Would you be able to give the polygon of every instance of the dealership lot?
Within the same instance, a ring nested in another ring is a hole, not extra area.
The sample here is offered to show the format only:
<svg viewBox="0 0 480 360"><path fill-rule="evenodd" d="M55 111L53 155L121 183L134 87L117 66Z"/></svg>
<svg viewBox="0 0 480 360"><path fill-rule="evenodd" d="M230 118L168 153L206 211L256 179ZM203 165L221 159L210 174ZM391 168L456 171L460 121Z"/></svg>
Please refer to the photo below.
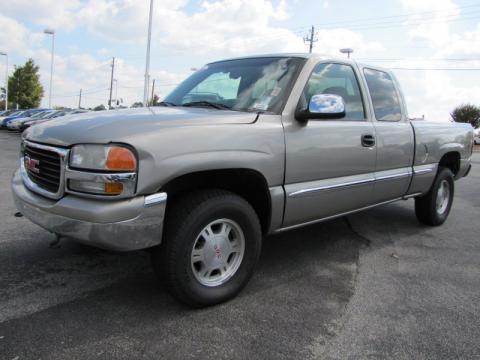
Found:
<svg viewBox="0 0 480 360"><path fill-rule="evenodd" d="M232 302L202 310L192 310L179 305L158 285L151 271L148 252L112 253L83 246L66 239L57 247L48 247L54 236L21 217L14 217L15 210L9 188L10 177L18 162L19 134L2 131L0 135L0 215L2 222L0 233L0 359L169 358L270 358L275 359L304 358L480 358L480 236L480 153L474 153L472 174L457 183L457 192L452 213L444 226L436 228L423 227L415 219L412 200L392 204L354 215L266 239L258 271L246 289Z"/></svg>

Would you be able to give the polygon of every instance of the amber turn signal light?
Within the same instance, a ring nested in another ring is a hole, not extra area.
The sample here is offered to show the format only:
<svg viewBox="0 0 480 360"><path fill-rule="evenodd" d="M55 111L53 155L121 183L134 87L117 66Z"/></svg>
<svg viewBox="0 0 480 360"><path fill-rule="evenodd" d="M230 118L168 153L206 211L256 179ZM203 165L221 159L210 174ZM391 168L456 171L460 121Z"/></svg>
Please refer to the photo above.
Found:
<svg viewBox="0 0 480 360"><path fill-rule="evenodd" d="M105 193L110 194L121 194L123 190L123 184L121 183L105 183L104 185L104 189Z"/></svg>
<svg viewBox="0 0 480 360"><path fill-rule="evenodd" d="M135 171L137 166L137 162L135 156L132 151L124 147L115 146L110 148L105 165L108 170L131 171Z"/></svg>

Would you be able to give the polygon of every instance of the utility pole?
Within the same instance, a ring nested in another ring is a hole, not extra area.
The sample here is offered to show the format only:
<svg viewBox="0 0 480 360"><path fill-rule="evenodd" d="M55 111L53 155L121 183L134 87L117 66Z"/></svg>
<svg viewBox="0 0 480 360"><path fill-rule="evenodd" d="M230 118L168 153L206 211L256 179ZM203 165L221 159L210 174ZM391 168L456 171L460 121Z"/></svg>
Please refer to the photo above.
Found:
<svg viewBox="0 0 480 360"><path fill-rule="evenodd" d="M80 110L81 106L82 93L82 89L80 89L79 96L79 100L78 107Z"/></svg>
<svg viewBox="0 0 480 360"><path fill-rule="evenodd" d="M118 79L114 79L115 85L115 102L119 101L118 100Z"/></svg>
<svg viewBox="0 0 480 360"><path fill-rule="evenodd" d="M318 41L319 40L315 38L315 31L314 26L311 27L310 36L308 36L304 37L304 41L305 43L309 43L309 53L312 53L313 45L313 43Z"/></svg>
<svg viewBox="0 0 480 360"><path fill-rule="evenodd" d="M146 60L145 74L144 87L144 96L143 103L144 106L148 106L147 101L148 103L148 97L149 79L150 57L151 32L152 28L152 22L153 4L153 0L150 0L149 22L148 29L147 43Z"/></svg>
<svg viewBox="0 0 480 360"><path fill-rule="evenodd" d="M152 89L151 96L151 103L153 107L154 103L153 105L154 102L154 93L155 83L155 79L153 79Z"/></svg>
<svg viewBox="0 0 480 360"><path fill-rule="evenodd" d="M113 80L114 75L115 57L113 57L112 62L111 68L112 66L111 73L111 82L110 87L109 100L108 104L110 109L112 108L111 104L112 100Z"/></svg>

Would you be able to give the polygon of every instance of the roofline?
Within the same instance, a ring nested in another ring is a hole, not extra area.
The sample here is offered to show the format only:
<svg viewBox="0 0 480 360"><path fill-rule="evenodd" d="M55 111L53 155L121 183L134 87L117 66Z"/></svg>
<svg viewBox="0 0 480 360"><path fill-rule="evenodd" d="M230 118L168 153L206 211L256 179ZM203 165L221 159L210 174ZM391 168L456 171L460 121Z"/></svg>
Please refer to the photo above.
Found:
<svg viewBox="0 0 480 360"><path fill-rule="evenodd" d="M268 53L266 54L257 54L246 56L230 58L225 59L211 62L207 63L207 65L223 62L230 61L247 59L264 58L276 58L274 57L283 58L288 57L295 58L299 58L307 60L316 61L330 61L347 63L354 64L358 65L360 67L364 67L378 70L383 71L389 73L393 73L390 69L373 65L357 62L354 58L350 59L343 57L334 56L326 54L308 53Z"/></svg>
<svg viewBox="0 0 480 360"><path fill-rule="evenodd" d="M288 57L308 59L316 58L323 59L335 58L328 55L323 54L309 53L268 53L266 54L256 54L231 58L224 59L207 63L210 64L225 61L239 60L243 59L266 58L273 58L277 57L281 58Z"/></svg>

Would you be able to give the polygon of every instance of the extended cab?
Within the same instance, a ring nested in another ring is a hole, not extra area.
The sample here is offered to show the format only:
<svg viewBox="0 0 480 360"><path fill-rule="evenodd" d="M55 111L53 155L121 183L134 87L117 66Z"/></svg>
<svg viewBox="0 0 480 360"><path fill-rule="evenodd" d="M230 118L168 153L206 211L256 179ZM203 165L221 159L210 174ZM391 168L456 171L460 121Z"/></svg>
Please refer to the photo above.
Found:
<svg viewBox="0 0 480 360"><path fill-rule="evenodd" d="M280 54L235 59L208 64L188 78L156 107L82 114L53 120L30 128L23 134L20 167L11 181L14 197L18 210L34 222L53 233L103 248L123 251L151 248L154 267L175 297L192 306L211 305L231 298L244 287L252 275L260 254L263 236L311 224L401 199L415 198L415 210L419 220L426 225L440 225L446 220L452 205L455 181L469 174L474 135L470 125L409 120L402 93L394 75L389 71L347 60L300 54Z"/></svg>

